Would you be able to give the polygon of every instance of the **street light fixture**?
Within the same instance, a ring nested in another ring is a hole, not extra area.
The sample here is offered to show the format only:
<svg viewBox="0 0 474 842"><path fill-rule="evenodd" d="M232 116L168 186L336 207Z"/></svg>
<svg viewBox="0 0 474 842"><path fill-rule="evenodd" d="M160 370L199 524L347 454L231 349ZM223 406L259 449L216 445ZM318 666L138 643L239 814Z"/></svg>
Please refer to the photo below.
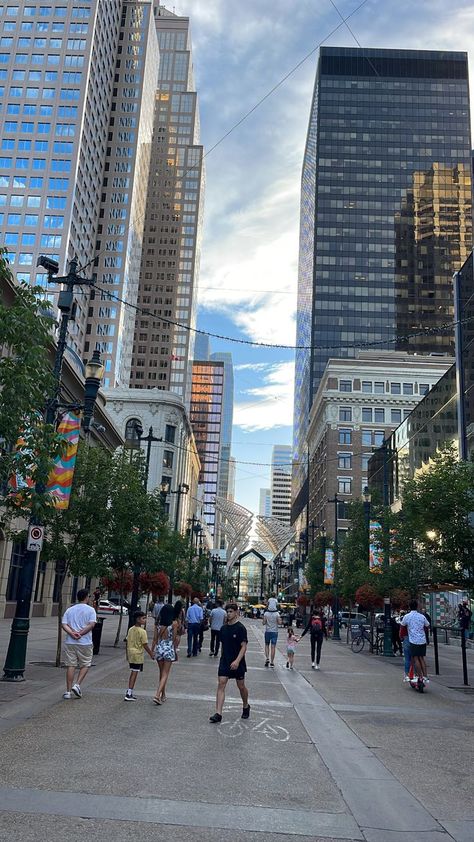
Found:
<svg viewBox="0 0 474 842"><path fill-rule="evenodd" d="M339 617L339 603L337 585L339 551L338 532L338 511L339 499L336 492L333 499L328 499L328 503L333 503L335 510L335 522L334 545L334 601L335 599L334 614L333 640L340 640Z"/></svg>

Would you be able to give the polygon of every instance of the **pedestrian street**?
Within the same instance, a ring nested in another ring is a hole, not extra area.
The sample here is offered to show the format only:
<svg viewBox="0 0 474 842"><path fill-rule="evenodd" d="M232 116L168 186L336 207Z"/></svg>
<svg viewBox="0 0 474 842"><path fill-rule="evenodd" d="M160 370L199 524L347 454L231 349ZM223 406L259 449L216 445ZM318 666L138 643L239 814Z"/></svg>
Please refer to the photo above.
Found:
<svg viewBox="0 0 474 842"><path fill-rule="evenodd" d="M472 758L472 696L449 689L432 678L429 691L421 696L402 683L402 660L352 654L346 643L324 642L320 672L311 670L307 636L299 643L293 671L286 669L285 634L280 631L275 668L264 667L263 630L260 621L246 620L249 642L247 657L250 719L241 720L242 704L233 682L229 682L222 723L208 722L215 709L217 659L209 657L209 633L198 657L187 659L184 639L169 678L166 703L157 708L151 701L156 689L157 667L149 658L136 684L137 703L124 703L128 671L123 649L102 668L98 657L83 686L83 699L62 700L64 671L53 671L51 690L57 685L57 696L30 717L3 732L0 765L0 837L18 842L61 841L75 834L94 842L150 839L217 842L226 835L239 842L362 840L373 842L412 840L468 842L474 838L474 797L467 772Z"/></svg>

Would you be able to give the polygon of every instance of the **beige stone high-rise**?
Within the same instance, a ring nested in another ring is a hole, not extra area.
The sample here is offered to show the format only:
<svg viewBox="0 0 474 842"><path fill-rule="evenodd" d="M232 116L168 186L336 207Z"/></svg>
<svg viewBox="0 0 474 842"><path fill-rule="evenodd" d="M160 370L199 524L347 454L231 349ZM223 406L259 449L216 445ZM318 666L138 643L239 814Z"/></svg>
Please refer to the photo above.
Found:
<svg viewBox="0 0 474 842"><path fill-rule="evenodd" d="M154 125L138 303L140 310L136 317L130 383L133 388L157 388L177 393L189 407L194 336L191 328L195 326L196 291L199 268L204 186L203 150L200 144L197 94L194 85L189 25L189 18L177 16L158 4L155 8L155 19L160 51L160 65L156 97Z"/></svg>

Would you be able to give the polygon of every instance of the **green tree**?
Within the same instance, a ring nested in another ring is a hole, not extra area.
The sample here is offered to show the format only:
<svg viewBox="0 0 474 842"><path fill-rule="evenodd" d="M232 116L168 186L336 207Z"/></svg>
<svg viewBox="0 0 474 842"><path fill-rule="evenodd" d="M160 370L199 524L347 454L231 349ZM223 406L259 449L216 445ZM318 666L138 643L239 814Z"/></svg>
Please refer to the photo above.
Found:
<svg viewBox="0 0 474 842"><path fill-rule="evenodd" d="M320 538L318 539L317 544L309 554L307 563L304 571L305 577L310 587L310 592L312 597L324 588L324 572L325 562L323 550L323 544Z"/></svg>
<svg viewBox="0 0 474 842"><path fill-rule="evenodd" d="M11 516L17 514L23 505L28 508L28 513L39 514L50 501L44 494L38 494L36 488L44 485L52 465L52 460L62 446L52 426L44 423L43 418L47 397L53 393L54 383L50 356L53 320L48 302L44 300L44 291L39 288L32 288L26 284L14 282L4 252L0 249L0 287L3 291L7 282L14 283L16 293L11 303L3 293L0 300L0 347L4 350L0 360L0 439L2 446L0 464L0 486L3 499L11 509ZM13 476L21 491L14 499L9 493L8 482ZM16 447L21 436L22 446ZM29 487L24 484L30 479Z"/></svg>
<svg viewBox="0 0 474 842"><path fill-rule="evenodd" d="M428 585L436 587L448 586L470 588L474 587L474 532L469 523L468 516L474 508L474 463L458 461L454 447L446 446L433 457L428 470L422 472L405 484L403 491L402 511L395 526L394 551L411 576L411 581L416 580L418 590Z"/></svg>

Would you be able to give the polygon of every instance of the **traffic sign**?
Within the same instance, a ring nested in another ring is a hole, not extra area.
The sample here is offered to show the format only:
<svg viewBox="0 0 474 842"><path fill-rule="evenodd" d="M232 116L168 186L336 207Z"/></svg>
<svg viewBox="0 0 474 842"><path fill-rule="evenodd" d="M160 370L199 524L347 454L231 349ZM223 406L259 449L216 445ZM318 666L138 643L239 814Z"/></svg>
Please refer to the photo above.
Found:
<svg viewBox="0 0 474 842"><path fill-rule="evenodd" d="M44 533L44 527L36 525L30 525L28 532L27 546L27 550L35 552L41 551L43 543Z"/></svg>

